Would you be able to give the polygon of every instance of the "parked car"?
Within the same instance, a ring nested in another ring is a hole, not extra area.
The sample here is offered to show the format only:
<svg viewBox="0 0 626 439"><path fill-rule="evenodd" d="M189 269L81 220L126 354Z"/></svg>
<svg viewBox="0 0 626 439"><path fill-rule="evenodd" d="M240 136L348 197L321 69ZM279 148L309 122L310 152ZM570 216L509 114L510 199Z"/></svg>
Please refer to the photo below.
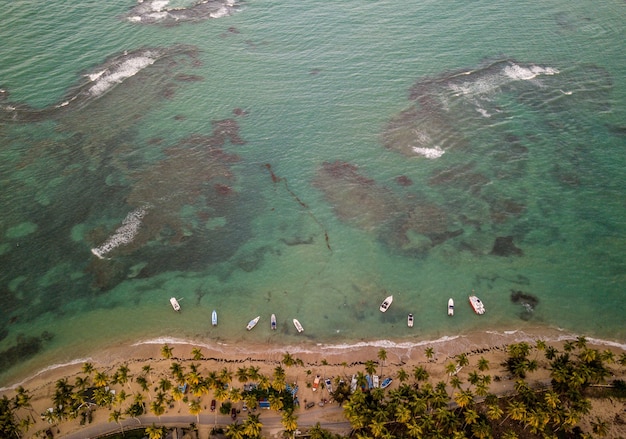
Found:
<svg viewBox="0 0 626 439"><path fill-rule="evenodd" d="M237 417L237 412L236 408L233 407L231 410L231 417L234 421Z"/></svg>
<svg viewBox="0 0 626 439"><path fill-rule="evenodd" d="M305 405L305 409L309 409L315 406L315 402L309 402Z"/></svg>
<svg viewBox="0 0 626 439"><path fill-rule="evenodd" d="M216 407L216 401L214 398L211 402L210 409L212 412L215 411Z"/></svg>

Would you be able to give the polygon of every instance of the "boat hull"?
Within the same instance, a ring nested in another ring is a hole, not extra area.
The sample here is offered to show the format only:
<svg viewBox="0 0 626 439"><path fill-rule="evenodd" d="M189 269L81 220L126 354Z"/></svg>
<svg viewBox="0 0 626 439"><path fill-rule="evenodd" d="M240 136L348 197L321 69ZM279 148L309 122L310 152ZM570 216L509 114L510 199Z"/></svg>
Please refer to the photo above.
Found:
<svg viewBox="0 0 626 439"><path fill-rule="evenodd" d="M217 326L218 322L218 319L216 310L213 310L212 315L212 326Z"/></svg>
<svg viewBox="0 0 626 439"><path fill-rule="evenodd" d="M388 310L393 301L393 296L388 296L381 304L379 308L380 311L384 313L385 312Z"/></svg>
<svg viewBox="0 0 626 439"><path fill-rule="evenodd" d="M480 315L484 314L486 310L485 309L484 305L480 299L476 296L469 296L469 301L475 313Z"/></svg>
<svg viewBox="0 0 626 439"><path fill-rule="evenodd" d="M300 333L304 331L304 330L303 326L301 324L297 319L293 319L293 323L299 334Z"/></svg>
<svg viewBox="0 0 626 439"><path fill-rule="evenodd" d="M180 312L180 306L177 299L175 297L171 297L173 298L170 298L170 302L173 309L178 312L179 310Z"/></svg>
<svg viewBox="0 0 626 439"><path fill-rule="evenodd" d="M246 327L246 328L248 331L254 328L257 324L260 318L260 316L257 316L257 317L251 320Z"/></svg>
<svg viewBox="0 0 626 439"><path fill-rule="evenodd" d="M451 297L448 302L448 316L453 316L454 314L454 301Z"/></svg>

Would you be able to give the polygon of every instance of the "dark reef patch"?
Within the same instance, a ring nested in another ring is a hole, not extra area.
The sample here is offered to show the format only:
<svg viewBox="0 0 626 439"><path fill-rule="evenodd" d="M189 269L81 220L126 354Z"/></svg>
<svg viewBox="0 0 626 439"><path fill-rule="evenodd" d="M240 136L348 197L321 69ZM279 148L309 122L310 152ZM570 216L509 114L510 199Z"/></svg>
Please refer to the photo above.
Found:
<svg viewBox="0 0 626 439"><path fill-rule="evenodd" d="M509 256L523 256L523 251L514 244L513 240L513 236L505 236L503 237L497 237L495 241L492 249L490 254L498 256L508 257Z"/></svg>

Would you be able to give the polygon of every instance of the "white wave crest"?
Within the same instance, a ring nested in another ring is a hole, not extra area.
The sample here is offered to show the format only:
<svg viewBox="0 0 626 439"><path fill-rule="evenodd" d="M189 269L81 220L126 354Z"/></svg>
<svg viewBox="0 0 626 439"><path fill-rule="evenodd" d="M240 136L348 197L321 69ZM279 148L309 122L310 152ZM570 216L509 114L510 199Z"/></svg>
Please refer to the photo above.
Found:
<svg viewBox="0 0 626 439"><path fill-rule="evenodd" d="M527 67L523 67L517 64L512 64L504 67L503 71L506 76L514 80L529 80L534 78L540 75L552 75L560 73L557 69L549 67L544 67L533 65Z"/></svg>
<svg viewBox="0 0 626 439"><path fill-rule="evenodd" d="M95 84L89 89L90 94L94 96L100 96L116 84L123 82L127 78L133 76L143 69L152 64L157 60L150 56L149 51L142 56L139 56L127 59L117 66L116 66L114 71L105 70L105 71L89 75L90 79L95 80Z"/></svg>
<svg viewBox="0 0 626 439"><path fill-rule="evenodd" d="M412 150L417 154L425 157L431 159L435 159L440 157L446 152L438 146L437 146L433 148L417 147L412 147Z"/></svg>
<svg viewBox="0 0 626 439"><path fill-rule="evenodd" d="M91 249L91 252L100 259L104 259L105 255L121 245L129 244L133 241L137 234L141 225L142 220L147 212L147 208L139 208L130 212L123 221L121 226L104 243L98 247Z"/></svg>

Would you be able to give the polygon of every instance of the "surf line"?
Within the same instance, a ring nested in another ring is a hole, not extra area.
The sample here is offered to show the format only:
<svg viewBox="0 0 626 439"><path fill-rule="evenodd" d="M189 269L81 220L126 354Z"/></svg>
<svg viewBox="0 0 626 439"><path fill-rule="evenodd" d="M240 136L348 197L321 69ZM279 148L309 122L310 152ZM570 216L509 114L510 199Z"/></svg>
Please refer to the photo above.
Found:
<svg viewBox="0 0 626 439"><path fill-rule="evenodd" d="M311 211L307 204L300 199L289 187L288 184L287 179L282 177L278 177L273 171L270 164L266 163L264 166L270 174L273 183L276 184L281 182L284 184L285 188L290 195L303 207L316 224L323 230L325 238L325 242L328 250L332 252L328 232L323 225L315 216Z"/></svg>

